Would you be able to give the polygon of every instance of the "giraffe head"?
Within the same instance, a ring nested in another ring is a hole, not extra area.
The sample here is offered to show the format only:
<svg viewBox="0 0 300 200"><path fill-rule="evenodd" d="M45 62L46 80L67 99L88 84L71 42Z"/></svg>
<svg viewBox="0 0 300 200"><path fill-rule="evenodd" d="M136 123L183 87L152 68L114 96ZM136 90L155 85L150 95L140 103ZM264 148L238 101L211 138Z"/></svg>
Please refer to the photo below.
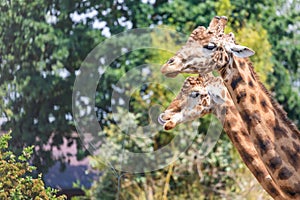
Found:
<svg viewBox="0 0 300 200"><path fill-rule="evenodd" d="M174 77L180 73L196 73L205 74L217 69L219 69L223 67L230 62L232 56L241 57L241 58L248 57L254 54L254 51L245 46L237 45L235 42L234 33L225 34L224 29L226 25L227 19L226 17L220 17L216 16L210 23L209 27L206 29L205 27L201 26L195 29L191 34L186 44L171 58L161 67L161 72L168 77Z"/></svg>
<svg viewBox="0 0 300 200"><path fill-rule="evenodd" d="M161 114L158 119L159 123L163 125L165 130L169 130L174 128L178 124L193 120L201 117L209 113L213 112L214 109L225 102L225 93L226 87L222 84L222 80L209 74L210 75L195 77L189 77L185 80L180 92L177 96L171 103L167 109Z"/></svg>

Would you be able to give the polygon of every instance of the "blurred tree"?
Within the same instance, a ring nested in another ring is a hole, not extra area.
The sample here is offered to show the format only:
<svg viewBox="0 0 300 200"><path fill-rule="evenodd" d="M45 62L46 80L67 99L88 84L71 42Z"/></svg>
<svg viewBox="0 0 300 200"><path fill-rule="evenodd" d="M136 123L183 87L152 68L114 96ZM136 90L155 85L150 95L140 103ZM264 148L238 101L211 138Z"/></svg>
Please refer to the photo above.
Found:
<svg viewBox="0 0 300 200"><path fill-rule="evenodd" d="M294 0L290 1L279 1L268 14L270 15L264 20L264 27L268 30L269 36L269 41L271 42L272 46L274 69L273 74L269 75L269 81L274 85L273 90L275 93L275 97L287 113L290 119L292 119L298 126L300 129L300 91L299 87L300 77L300 43L299 45L300 37L300 31L299 33L300 26L299 22L300 18L299 14L300 4L298 0Z"/></svg>
<svg viewBox="0 0 300 200"><path fill-rule="evenodd" d="M56 1L45 1L41 0L29 1L15 0L17 1L2 1L0 5L0 50L2 58L0 78L1 109L1 116L8 120L4 125L4 129L11 129L13 138L10 146L15 152L20 152L24 146L33 145L36 147L33 154L33 162L38 168L39 172L44 172L58 160L64 164L68 159L66 154L58 158L54 158L52 154L52 149L61 145L63 141L63 137L67 138L70 146L73 142L77 142L78 151L77 154L80 160L85 154L80 145L78 137L71 134L75 129L72 121L71 106L72 87L75 75L75 71L79 68L82 61L90 50L94 46L102 40L101 35L98 30L92 30L88 24L80 23L75 23L71 20L70 13L77 9L87 9L85 4L80 1L73 1L69 4L64 1L60 3Z"/></svg>

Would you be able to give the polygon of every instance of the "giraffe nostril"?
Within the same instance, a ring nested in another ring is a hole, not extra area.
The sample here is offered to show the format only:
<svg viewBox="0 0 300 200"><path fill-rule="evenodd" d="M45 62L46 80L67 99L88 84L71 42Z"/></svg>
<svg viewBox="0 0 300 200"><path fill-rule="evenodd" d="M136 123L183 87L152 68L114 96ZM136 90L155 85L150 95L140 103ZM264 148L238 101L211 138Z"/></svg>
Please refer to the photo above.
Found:
<svg viewBox="0 0 300 200"><path fill-rule="evenodd" d="M176 60L174 58L170 58L167 62L167 64L171 64Z"/></svg>

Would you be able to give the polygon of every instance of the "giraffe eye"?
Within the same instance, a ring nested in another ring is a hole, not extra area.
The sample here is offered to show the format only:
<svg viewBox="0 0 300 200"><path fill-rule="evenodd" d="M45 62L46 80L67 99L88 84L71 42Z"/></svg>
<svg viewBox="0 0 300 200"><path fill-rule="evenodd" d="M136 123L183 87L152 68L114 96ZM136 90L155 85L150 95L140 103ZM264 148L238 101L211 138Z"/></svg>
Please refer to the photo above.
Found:
<svg viewBox="0 0 300 200"><path fill-rule="evenodd" d="M203 46L204 48L210 50L212 50L217 46L213 43L208 43L208 44Z"/></svg>
<svg viewBox="0 0 300 200"><path fill-rule="evenodd" d="M192 98L197 98L200 94L200 93L196 91L192 91L194 92L191 92L189 96Z"/></svg>

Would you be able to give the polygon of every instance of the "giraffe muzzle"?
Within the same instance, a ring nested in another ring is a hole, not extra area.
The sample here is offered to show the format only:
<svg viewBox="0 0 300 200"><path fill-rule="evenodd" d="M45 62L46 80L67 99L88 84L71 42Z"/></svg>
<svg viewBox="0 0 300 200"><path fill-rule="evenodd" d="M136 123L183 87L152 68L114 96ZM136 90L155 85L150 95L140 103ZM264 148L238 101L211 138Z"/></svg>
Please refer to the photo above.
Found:
<svg viewBox="0 0 300 200"><path fill-rule="evenodd" d="M177 122L172 120L171 118L167 117L167 119L163 119L166 118L165 115L165 113L161 113L158 118L158 122L162 125L164 126L162 127L166 130L170 130L174 128L177 124Z"/></svg>

